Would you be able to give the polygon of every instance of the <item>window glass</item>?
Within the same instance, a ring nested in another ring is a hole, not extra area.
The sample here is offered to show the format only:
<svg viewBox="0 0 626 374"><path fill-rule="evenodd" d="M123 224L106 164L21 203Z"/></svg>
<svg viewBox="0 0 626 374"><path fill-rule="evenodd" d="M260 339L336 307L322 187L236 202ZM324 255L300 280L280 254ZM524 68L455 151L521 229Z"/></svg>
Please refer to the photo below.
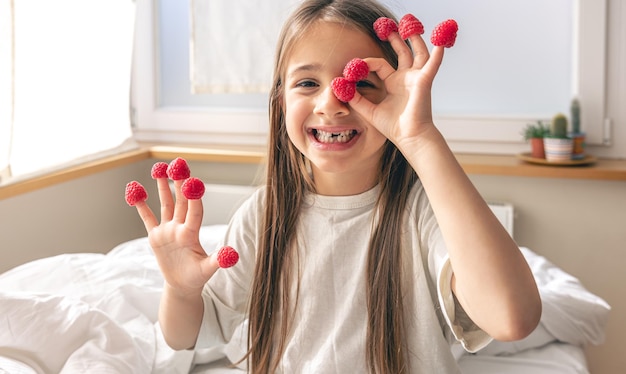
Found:
<svg viewBox="0 0 626 374"><path fill-rule="evenodd" d="M512 1L474 0L470 2L457 0L440 0L436 2L420 0L406 1L383 0L400 17L408 12L414 14L424 23L427 37L436 24L448 18L456 19L460 28L456 45L448 51L433 88L433 109L436 114L468 115L511 115L542 116L567 109L572 96L573 32L573 0L524 0ZM267 94L192 94L189 79L189 2L160 1L159 18L160 25L159 46L161 64L159 92L161 107L231 107L264 109L267 104ZM226 29L224 39L229 37Z"/></svg>
<svg viewBox="0 0 626 374"><path fill-rule="evenodd" d="M2 123L0 134L2 140L0 162L9 163L13 177L41 171L45 168L56 168L65 163L74 163L99 152L110 150L123 144L132 137L129 115L129 96L135 9L132 1L80 0L32 0L10 2L9 20L2 19L0 63ZM6 45L12 46L7 54Z"/></svg>
<svg viewBox="0 0 626 374"><path fill-rule="evenodd" d="M607 0L518 0L505 2L493 0L442 0L435 2L423 0L381 0L399 16L410 12L419 17L425 25L427 40L435 24L449 18L457 19L460 29L456 45L448 50L433 88L433 108L436 124L456 152L516 154L528 150L521 133L526 124L540 120L548 120L558 112L569 113L570 101L578 95L582 108L581 115L588 145L602 145L605 134L605 121ZM267 94L192 94L190 79L190 10L188 2L137 0L145 12L136 53L137 65L143 67L135 73L135 93L133 97L135 136L138 140L233 144L265 144L267 133Z"/></svg>

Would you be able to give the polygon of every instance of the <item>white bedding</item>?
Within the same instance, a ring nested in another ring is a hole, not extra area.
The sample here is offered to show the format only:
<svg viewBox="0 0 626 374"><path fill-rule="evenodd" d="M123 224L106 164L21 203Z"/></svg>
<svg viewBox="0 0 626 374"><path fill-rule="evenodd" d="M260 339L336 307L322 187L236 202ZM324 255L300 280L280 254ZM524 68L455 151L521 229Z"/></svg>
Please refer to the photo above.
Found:
<svg viewBox="0 0 626 374"><path fill-rule="evenodd" d="M0 275L0 373L169 373L203 373L208 374L233 373L233 369L226 369L223 361L217 361L224 355L219 348L197 351L173 351L164 342L157 320L158 304L163 281L146 237L121 244L106 254L66 254L33 261ZM588 344L600 344L604 339L604 329L610 308L606 302L586 290L578 280L526 248L522 248L535 274L543 300L543 315L539 328L526 339L513 343L494 342L480 352L472 355L459 353L459 361L464 373L534 373L545 374L568 373L588 373L582 347ZM201 239L206 249L214 249L225 228L223 224L202 227Z"/></svg>

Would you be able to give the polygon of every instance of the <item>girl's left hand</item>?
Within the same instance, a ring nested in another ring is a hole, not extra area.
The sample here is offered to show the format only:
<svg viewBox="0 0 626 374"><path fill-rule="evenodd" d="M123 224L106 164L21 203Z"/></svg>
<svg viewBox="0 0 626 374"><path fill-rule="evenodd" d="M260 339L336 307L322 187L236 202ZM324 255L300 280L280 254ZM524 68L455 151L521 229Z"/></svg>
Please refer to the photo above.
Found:
<svg viewBox="0 0 626 374"><path fill-rule="evenodd" d="M370 70L378 75L384 82L387 95L380 103L375 104L366 99L357 92L349 104L356 111L392 142L402 149L402 144L406 142L412 142L420 139L420 134L434 127L431 105L431 90L432 84L443 58L444 47L434 47L431 55L421 35L415 34L409 38L413 50L402 40L398 33L394 32L389 37L389 41L398 55L398 70L394 69L384 58L365 58Z"/></svg>

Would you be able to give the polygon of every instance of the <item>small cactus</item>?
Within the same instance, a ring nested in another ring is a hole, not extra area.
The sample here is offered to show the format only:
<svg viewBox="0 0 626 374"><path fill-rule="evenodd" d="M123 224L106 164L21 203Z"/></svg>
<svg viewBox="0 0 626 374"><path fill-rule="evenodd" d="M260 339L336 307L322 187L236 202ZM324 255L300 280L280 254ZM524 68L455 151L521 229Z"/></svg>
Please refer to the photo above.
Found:
<svg viewBox="0 0 626 374"><path fill-rule="evenodd" d="M580 133L580 104L578 99L574 98L571 103L571 114L572 132L576 134Z"/></svg>
<svg viewBox="0 0 626 374"><path fill-rule="evenodd" d="M567 126L568 124L567 117L560 112L553 117L550 129L550 136L556 138L567 138Z"/></svg>

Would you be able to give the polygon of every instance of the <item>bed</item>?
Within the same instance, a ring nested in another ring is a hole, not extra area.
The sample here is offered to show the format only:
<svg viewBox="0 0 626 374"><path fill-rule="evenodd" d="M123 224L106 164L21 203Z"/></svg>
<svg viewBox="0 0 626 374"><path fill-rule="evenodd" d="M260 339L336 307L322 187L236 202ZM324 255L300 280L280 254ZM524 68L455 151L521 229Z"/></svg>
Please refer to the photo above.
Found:
<svg viewBox="0 0 626 374"><path fill-rule="evenodd" d="M236 373L242 370L228 367L227 347L189 351L174 351L164 342L157 319L157 311L163 280L146 237L122 243L104 254L86 253L63 254L26 263L0 275L0 373L22 374L43 373L182 373L209 374ZM544 374L589 373L583 347L602 343L610 306L604 300L585 289L579 280L527 248L521 247L539 284L543 305L543 312L540 325L530 336L521 341L505 343L495 341L476 354L464 353L457 345L452 348L464 373L476 374L503 373L509 374L524 373ZM204 248L215 249L227 225L207 221L200 233ZM227 187L224 191L235 195L219 199L221 204L234 202L237 192Z"/></svg>

